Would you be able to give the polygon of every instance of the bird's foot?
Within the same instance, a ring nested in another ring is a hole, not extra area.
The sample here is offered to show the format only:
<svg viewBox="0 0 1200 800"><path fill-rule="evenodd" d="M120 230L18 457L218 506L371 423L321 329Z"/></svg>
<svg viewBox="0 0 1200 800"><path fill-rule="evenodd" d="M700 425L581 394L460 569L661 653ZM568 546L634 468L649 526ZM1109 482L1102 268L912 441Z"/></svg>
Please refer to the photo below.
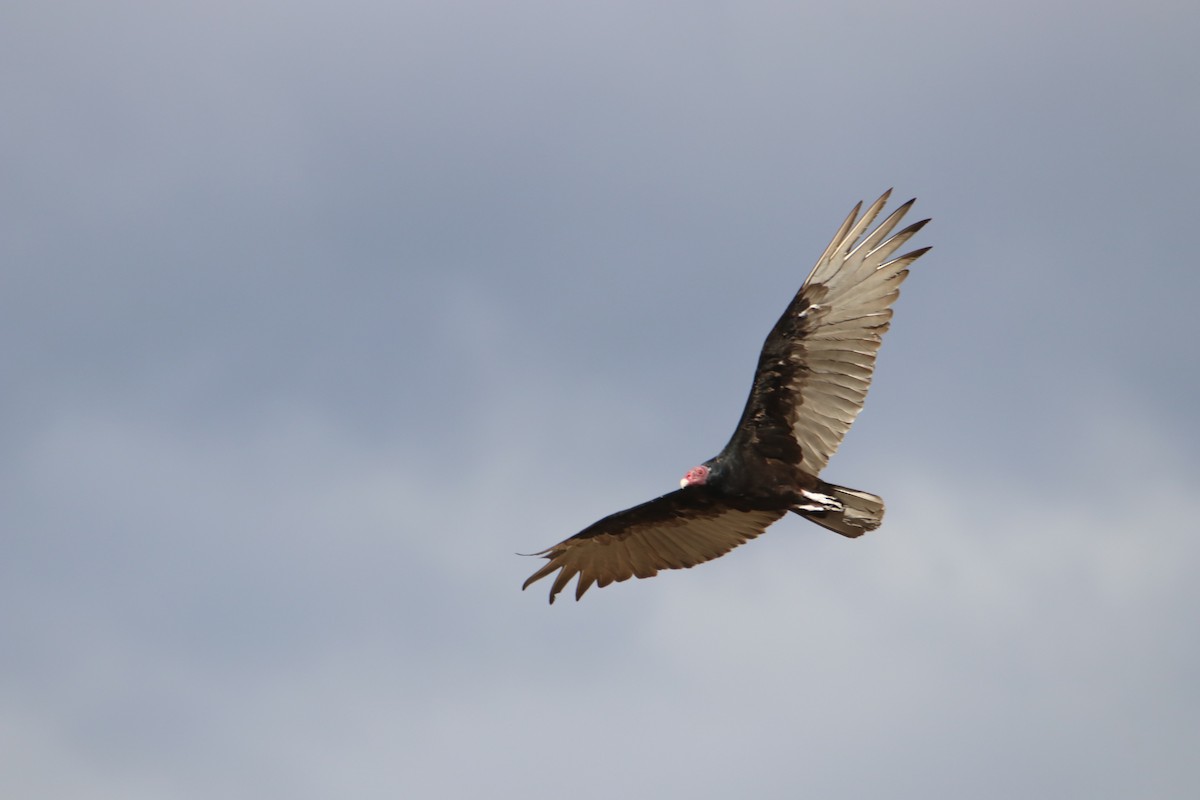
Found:
<svg viewBox="0 0 1200 800"><path fill-rule="evenodd" d="M798 511L822 512L835 511L841 511L845 508L842 503L834 497L820 493L801 490L801 495L810 502L797 505L793 510Z"/></svg>

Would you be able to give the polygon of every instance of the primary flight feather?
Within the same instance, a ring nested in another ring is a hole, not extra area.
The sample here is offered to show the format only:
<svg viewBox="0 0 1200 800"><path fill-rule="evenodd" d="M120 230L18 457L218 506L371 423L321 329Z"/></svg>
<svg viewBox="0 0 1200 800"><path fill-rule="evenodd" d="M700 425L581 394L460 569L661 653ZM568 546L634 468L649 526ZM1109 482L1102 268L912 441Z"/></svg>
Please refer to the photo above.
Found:
<svg viewBox="0 0 1200 800"><path fill-rule="evenodd" d="M855 206L765 341L746 407L730 441L717 456L686 472L678 490L601 519L579 533L539 553L548 562L526 580L523 588L558 571L550 590L550 602L577 575L576 600L592 586L654 576L661 569L687 568L720 556L756 536L790 511L849 538L879 527L885 509L881 497L828 483L818 477L864 405L878 351L908 267L931 248L926 247L891 257L930 220L921 220L893 233L915 201L903 203L868 233L890 197L890 189L860 214L862 203Z"/></svg>

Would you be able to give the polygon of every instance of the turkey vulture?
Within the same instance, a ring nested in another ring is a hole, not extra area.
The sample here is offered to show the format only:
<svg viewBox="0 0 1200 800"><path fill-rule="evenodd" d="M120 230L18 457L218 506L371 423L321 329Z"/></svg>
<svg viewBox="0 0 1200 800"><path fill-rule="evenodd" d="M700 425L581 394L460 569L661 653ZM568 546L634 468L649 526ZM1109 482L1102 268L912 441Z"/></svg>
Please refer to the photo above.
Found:
<svg viewBox="0 0 1200 800"><path fill-rule="evenodd" d="M661 569L688 568L720 556L756 536L790 511L851 539L880 526L885 504L878 496L824 482L818 477L862 408L881 342L909 265L931 248L921 248L892 259L892 255L930 220L920 220L891 235L916 200L902 204L868 235L867 230L888 201L891 189L874 202L859 219L862 202L855 206L765 341L748 401L730 441L717 456L688 471L675 491L607 517L537 555L549 560L524 582L523 588L559 570L550 590L549 602L577 575L576 600L592 586L654 576Z"/></svg>

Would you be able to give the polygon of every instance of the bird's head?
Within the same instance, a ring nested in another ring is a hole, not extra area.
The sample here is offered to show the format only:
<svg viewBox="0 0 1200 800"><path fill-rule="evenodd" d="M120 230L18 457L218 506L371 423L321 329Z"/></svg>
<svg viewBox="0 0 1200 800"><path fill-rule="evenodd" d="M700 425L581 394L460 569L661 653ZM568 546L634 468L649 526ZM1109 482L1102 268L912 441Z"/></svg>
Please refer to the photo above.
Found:
<svg viewBox="0 0 1200 800"><path fill-rule="evenodd" d="M702 485L708 482L711 471L708 466L703 464L693 468L687 472L680 482L681 488L685 488L695 485Z"/></svg>

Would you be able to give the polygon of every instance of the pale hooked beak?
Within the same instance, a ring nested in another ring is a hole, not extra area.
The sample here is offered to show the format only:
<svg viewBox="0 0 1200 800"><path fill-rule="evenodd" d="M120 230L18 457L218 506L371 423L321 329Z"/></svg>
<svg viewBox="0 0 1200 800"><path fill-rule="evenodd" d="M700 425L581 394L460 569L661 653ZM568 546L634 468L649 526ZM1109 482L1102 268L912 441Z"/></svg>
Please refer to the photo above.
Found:
<svg viewBox="0 0 1200 800"><path fill-rule="evenodd" d="M686 488L690 484L685 476L684 478L680 479L680 488Z"/></svg>

